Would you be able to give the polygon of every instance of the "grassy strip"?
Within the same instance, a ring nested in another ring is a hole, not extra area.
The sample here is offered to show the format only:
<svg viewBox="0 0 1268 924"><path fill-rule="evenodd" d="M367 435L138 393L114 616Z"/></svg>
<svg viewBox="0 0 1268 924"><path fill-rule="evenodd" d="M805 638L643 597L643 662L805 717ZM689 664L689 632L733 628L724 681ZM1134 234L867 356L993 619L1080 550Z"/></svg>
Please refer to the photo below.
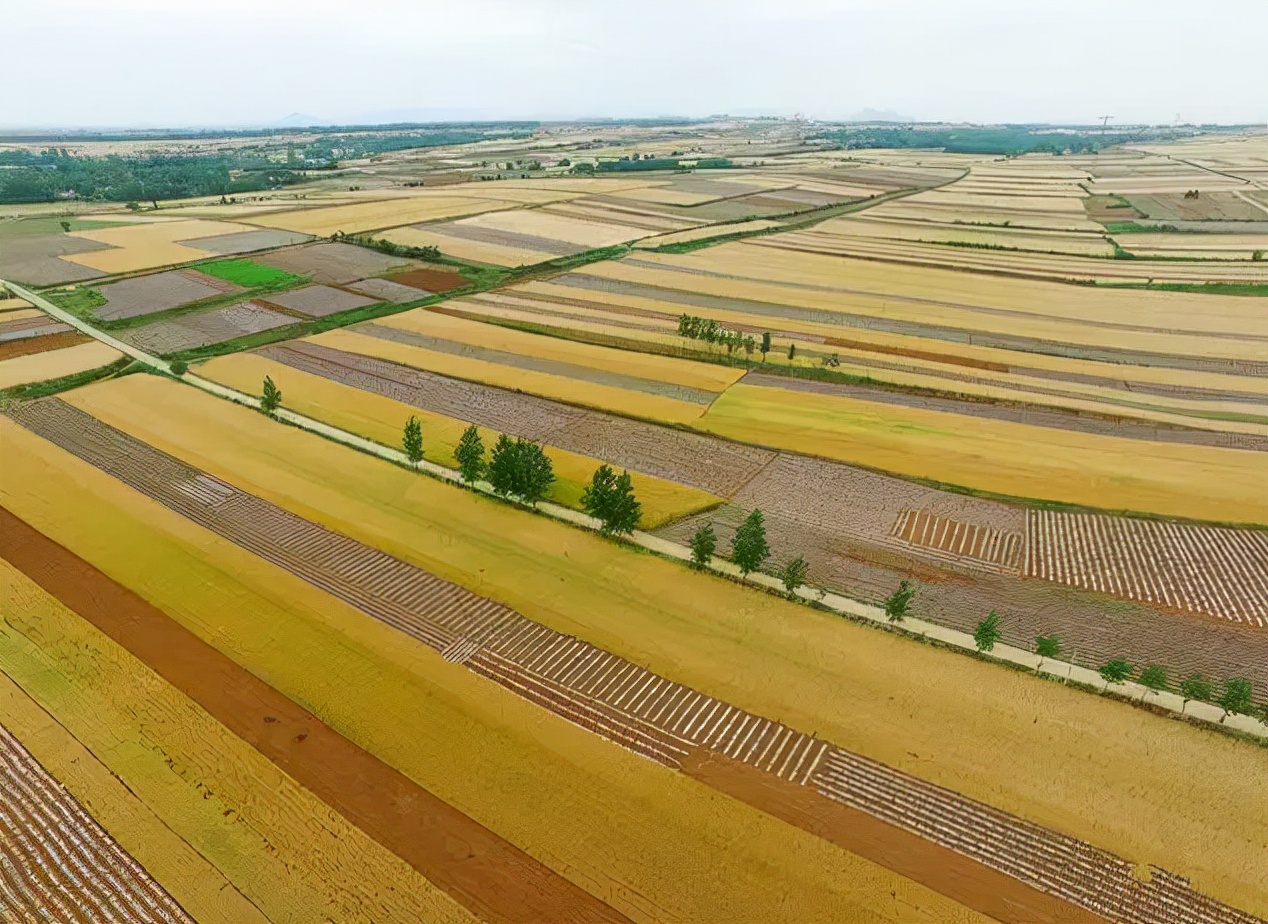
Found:
<svg viewBox="0 0 1268 924"><path fill-rule="evenodd" d="M1202 282L1186 283L1166 282L1162 283L1148 282L1139 283L1131 282L1114 282L1094 281L1090 284L1100 287L1111 288L1177 292L1256 297L1268 297L1268 284L1250 283Z"/></svg>
<svg viewBox="0 0 1268 924"><path fill-rule="evenodd" d="M129 357L122 357L106 365L42 382L22 384L0 391L0 405L12 400L29 400L53 395L100 380L111 378L143 369L141 365Z"/></svg>

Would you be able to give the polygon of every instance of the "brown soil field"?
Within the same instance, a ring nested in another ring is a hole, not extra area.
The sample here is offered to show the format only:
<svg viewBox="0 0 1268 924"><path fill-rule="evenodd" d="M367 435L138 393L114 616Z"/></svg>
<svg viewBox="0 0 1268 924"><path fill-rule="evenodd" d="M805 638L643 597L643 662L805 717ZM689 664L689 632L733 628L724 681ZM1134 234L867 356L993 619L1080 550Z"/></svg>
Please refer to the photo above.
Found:
<svg viewBox="0 0 1268 924"><path fill-rule="evenodd" d="M339 285L368 276L378 275L396 268L412 266L415 261L391 256L351 244L332 242L320 242L277 251L257 257L258 262L295 275L311 277L312 281L317 283Z"/></svg>
<svg viewBox="0 0 1268 924"><path fill-rule="evenodd" d="M0 915L9 921L54 920L62 924L95 924L108 920L140 920L177 924L194 924L193 920L152 878L32 756L4 727L0 725Z"/></svg>
<svg viewBox="0 0 1268 924"><path fill-rule="evenodd" d="M35 316L15 319L7 321L0 321L0 343L33 338L38 338L71 330L69 326L58 321L41 312Z"/></svg>
<svg viewBox="0 0 1268 924"><path fill-rule="evenodd" d="M158 321L136 328L121 331L119 337L137 347L158 354L167 354L233 339L238 337L295 323L295 319L270 310L252 302L245 303Z"/></svg>
<svg viewBox="0 0 1268 924"><path fill-rule="evenodd" d="M116 320L136 317L173 308L187 303L222 294L241 290L238 286L193 270L175 270L156 274L131 278L99 287L97 291L106 299L106 303L92 310L97 317L104 320Z"/></svg>
<svg viewBox="0 0 1268 924"><path fill-rule="evenodd" d="M323 317L333 314L377 303L376 299L320 284L314 284L302 288L269 295L266 303L271 306L277 306L312 317Z"/></svg>
<svg viewBox="0 0 1268 924"><path fill-rule="evenodd" d="M1129 202L1146 217L1154 219L1175 219L1201 221L1264 221L1268 216L1268 212L1232 192L1204 192L1198 199L1186 199L1183 194L1132 195Z"/></svg>
<svg viewBox="0 0 1268 924"><path fill-rule="evenodd" d="M488 922L615 922L627 920L345 738L123 586L0 508L0 554L198 703L212 715L329 804Z"/></svg>
<svg viewBox="0 0 1268 924"><path fill-rule="evenodd" d="M81 344L88 342L91 338L75 330L68 330L38 337L17 339L0 342L0 361Z"/></svg>
<svg viewBox="0 0 1268 924"><path fill-rule="evenodd" d="M230 255L271 249L305 242L309 239L307 235L282 230L257 230L237 232L209 237L197 238L194 246L218 255Z"/></svg>
<svg viewBox="0 0 1268 924"><path fill-rule="evenodd" d="M468 280L460 274L451 270L424 267L393 274L389 277L390 281L403 285L420 288L433 293L446 292L468 285Z"/></svg>
<svg viewBox="0 0 1268 924"><path fill-rule="evenodd" d="M54 285L105 276L105 272L59 258L65 255L110 249L107 244L63 234L6 237L0 247L0 277L35 286Z"/></svg>

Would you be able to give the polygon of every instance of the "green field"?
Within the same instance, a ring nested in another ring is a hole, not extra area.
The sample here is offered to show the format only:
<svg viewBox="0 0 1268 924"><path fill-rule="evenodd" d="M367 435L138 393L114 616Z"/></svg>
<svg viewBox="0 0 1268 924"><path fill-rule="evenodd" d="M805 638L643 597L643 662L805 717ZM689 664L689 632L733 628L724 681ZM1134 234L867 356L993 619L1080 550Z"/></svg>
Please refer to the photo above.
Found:
<svg viewBox="0 0 1268 924"><path fill-rule="evenodd" d="M196 268L201 272L247 288L268 287L277 289L290 287L305 282L303 278L245 259L226 259L198 265Z"/></svg>

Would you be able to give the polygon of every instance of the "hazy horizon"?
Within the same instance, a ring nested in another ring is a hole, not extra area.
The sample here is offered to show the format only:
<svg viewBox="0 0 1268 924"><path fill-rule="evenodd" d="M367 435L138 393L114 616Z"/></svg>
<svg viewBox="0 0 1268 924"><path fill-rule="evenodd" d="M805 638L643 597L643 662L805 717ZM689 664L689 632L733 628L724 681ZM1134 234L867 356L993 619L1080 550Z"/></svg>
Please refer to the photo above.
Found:
<svg viewBox="0 0 1268 924"><path fill-rule="evenodd" d="M1229 0L1096 3L1091 0L972 0L940 4L918 0L789 0L776 6L749 0L646 1L636 6L595 5L576 0L473 0L458 7L400 0L263 0L171 5L157 0L52 0L8 12L7 74L26 75L21 92L0 95L0 126L10 129L251 127L272 125L294 113L331 123L520 119L531 120L772 115L838 120L872 109L913 121L1097 124L1108 113L1111 124L1268 122L1267 4Z"/></svg>

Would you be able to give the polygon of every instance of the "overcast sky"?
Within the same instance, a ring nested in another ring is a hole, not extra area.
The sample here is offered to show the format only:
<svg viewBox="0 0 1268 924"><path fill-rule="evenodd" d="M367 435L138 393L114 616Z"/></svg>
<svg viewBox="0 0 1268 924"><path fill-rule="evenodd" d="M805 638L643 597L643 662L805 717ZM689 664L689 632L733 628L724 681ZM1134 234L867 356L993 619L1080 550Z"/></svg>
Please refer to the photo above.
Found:
<svg viewBox="0 0 1268 924"><path fill-rule="evenodd" d="M0 0L4 30L0 126L239 125L270 123L296 112L326 120L509 118L801 113L814 118L843 118L869 108L921 120L1093 122L1110 113L1116 122L1262 122L1268 120L1268 0L592 0L89 0Z"/></svg>

